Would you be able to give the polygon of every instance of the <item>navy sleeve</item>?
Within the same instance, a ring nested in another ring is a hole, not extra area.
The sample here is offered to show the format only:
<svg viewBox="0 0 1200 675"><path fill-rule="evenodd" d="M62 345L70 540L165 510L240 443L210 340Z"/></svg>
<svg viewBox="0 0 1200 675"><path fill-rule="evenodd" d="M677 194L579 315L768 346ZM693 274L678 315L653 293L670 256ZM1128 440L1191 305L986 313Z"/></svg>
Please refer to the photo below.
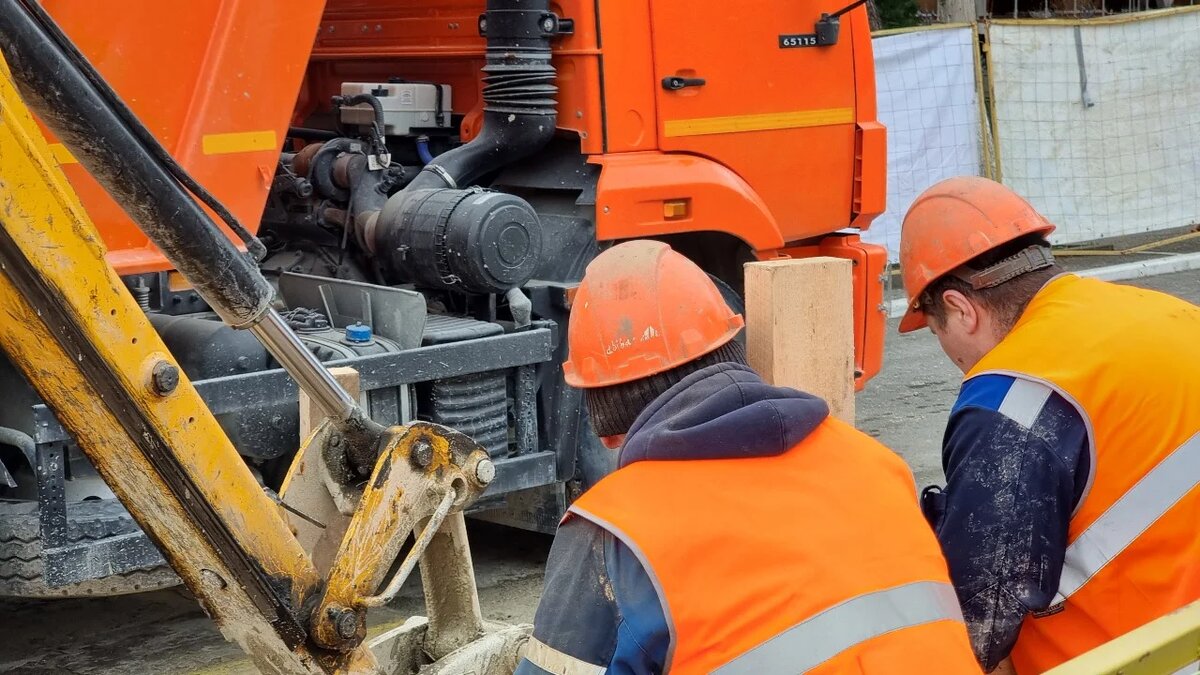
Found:
<svg viewBox="0 0 1200 675"><path fill-rule="evenodd" d="M559 529L548 559L543 593L535 616L534 637L540 644L517 666L516 675L548 675L555 672L588 672L588 666L603 668L610 674L648 675L662 672L669 646L669 629L652 581L638 560L627 547L602 528L582 518L569 518Z"/></svg>
<svg viewBox="0 0 1200 675"><path fill-rule="evenodd" d="M570 518L559 527L548 558L543 592L535 616L533 637L555 652L552 657L572 659L595 666L603 667L611 661L616 646L619 617L613 588L604 560L606 532L592 523L581 518ZM527 656L518 666L515 675L550 675L552 663L536 665Z"/></svg>
<svg viewBox="0 0 1200 675"><path fill-rule="evenodd" d="M640 561L624 543L609 534L606 558L610 575L614 582L621 620L618 629L617 644L608 672L613 674L626 673L639 675L664 672L670 647L670 631L661 600L652 580Z"/></svg>
<svg viewBox="0 0 1200 675"><path fill-rule="evenodd" d="M951 417L944 441L943 463L948 483L941 495L926 495L923 504L937 531L962 608L976 655L987 672L1009 655L1026 614L1048 609L1056 592L1063 564L1071 515L1086 488L1090 462L1086 428L1076 408L1043 385L1000 375L976 377L965 384Z"/></svg>

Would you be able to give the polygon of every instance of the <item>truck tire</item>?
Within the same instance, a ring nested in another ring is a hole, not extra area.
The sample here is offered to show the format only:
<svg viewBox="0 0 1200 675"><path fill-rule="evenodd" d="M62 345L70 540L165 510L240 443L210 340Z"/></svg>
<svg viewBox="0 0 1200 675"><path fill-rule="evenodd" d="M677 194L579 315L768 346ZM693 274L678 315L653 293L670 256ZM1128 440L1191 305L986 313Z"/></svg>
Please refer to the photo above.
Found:
<svg viewBox="0 0 1200 675"><path fill-rule="evenodd" d="M58 598L112 596L168 588L179 584L180 580L165 562L152 567L59 587L51 587L45 582L38 512L36 502L0 503L0 596L32 598ZM68 536L70 543L94 540L137 531L138 525L117 500L80 501L69 505Z"/></svg>

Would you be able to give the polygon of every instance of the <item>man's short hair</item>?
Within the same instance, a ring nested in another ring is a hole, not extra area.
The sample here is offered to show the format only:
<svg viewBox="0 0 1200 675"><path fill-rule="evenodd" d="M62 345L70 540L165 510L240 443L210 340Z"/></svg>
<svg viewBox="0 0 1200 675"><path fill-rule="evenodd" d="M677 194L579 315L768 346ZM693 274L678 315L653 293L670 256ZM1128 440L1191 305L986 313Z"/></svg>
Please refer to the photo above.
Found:
<svg viewBox="0 0 1200 675"><path fill-rule="evenodd" d="M1058 264L1023 274L992 287L977 289L969 282L952 273L942 276L927 287L919 299L921 308L930 324L944 325L946 317L946 308L943 296L946 291L955 290L987 309L996 319L1001 329L1006 331L1012 328L1028 304L1048 280L1064 271ZM1041 246L1049 248L1049 244L1043 235L1035 233L1020 237L969 261L964 267L972 271L981 271L1019 253L1030 246Z"/></svg>

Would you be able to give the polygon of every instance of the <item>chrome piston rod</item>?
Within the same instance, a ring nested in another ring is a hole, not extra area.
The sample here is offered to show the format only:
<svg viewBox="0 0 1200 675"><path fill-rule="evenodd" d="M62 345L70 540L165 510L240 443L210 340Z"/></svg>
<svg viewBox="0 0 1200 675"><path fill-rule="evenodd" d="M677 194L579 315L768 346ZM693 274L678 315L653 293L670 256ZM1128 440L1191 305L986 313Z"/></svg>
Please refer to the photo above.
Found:
<svg viewBox="0 0 1200 675"><path fill-rule="evenodd" d="M358 408L356 401L351 397L303 344L275 309L269 308L259 320L248 328L297 382L302 389L311 396L325 414L337 421L344 421L353 416Z"/></svg>

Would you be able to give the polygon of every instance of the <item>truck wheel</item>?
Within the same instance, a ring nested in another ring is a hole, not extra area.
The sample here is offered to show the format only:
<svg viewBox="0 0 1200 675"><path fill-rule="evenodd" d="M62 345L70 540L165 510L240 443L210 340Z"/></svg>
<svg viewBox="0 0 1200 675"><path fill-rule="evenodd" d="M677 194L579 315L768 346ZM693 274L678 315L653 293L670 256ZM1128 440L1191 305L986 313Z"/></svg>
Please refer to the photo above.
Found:
<svg viewBox="0 0 1200 675"><path fill-rule="evenodd" d="M149 591L178 585L180 580L165 561L149 569L132 570L126 573L59 587L51 587L45 582L38 512L36 501L0 504L0 596L35 598L56 598L110 596ZM138 525L117 500L80 501L69 505L68 536L70 543L88 541L137 531Z"/></svg>

